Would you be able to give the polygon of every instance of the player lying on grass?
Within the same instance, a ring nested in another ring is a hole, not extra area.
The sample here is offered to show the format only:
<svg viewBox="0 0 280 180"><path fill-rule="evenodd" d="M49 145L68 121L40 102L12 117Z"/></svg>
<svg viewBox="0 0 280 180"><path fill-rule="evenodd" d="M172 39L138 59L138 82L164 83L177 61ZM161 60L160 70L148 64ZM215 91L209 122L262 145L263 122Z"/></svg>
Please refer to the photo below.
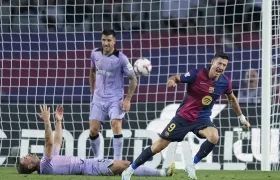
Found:
<svg viewBox="0 0 280 180"><path fill-rule="evenodd" d="M92 158L94 159L86 159L73 156L62 156L58 154L60 150L62 142L62 129L61 122L63 118L63 107L59 105L56 109L55 116L56 121L54 137L53 136L50 119L50 109L45 105L39 107L41 111L40 118L44 121L45 131L45 151L42 159L40 160L38 156L34 154L29 154L23 157L18 159L16 167L19 173L24 174L30 174L36 171L40 174L63 175L81 175L106 176L111 176L120 174L130 165L129 161L120 160L102 159ZM173 162L170 167L161 170L153 169L146 167L140 167L136 172L135 170L135 175L140 176L173 176L175 168Z"/></svg>
<svg viewBox="0 0 280 180"><path fill-rule="evenodd" d="M178 109L175 116L161 133L159 139L150 147L146 148L132 164L122 174L122 180L130 180L131 176L139 166L143 164L157 153L160 152L168 146L170 142L176 141L181 142L188 132L193 132L198 138L206 138L206 141L201 146L194 158L193 164L187 164L185 170L191 179L197 179L195 171L195 165L209 154L213 150L219 139L218 131L210 119L212 109L216 100L223 94L225 94L231 104L233 109L237 114L241 123L248 128L250 125L242 113L236 97L232 92L232 83L223 73L227 66L229 57L224 53L217 53L212 60L210 68L205 68L198 70L192 70L185 74L177 75L170 77L167 84L168 87L175 87L179 83L188 83L187 96Z"/></svg>

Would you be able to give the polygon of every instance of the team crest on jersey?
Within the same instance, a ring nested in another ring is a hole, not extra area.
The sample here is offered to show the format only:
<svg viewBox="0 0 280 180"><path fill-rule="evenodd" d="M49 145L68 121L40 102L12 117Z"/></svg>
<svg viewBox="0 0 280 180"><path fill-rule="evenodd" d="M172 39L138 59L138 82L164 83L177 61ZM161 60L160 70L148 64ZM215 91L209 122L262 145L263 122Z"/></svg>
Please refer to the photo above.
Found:
<svg viewBox="0 0 280 180"><path fill-rule="evenodd" d="M209 93L213 93L215 88L213 87L209 87Z"/></svg>
<svg viewBox="0 0 280 180"><path fill-rule="evenodd" d="M207 105L211 104L211 103L213 99L211 96L205 96L201 99L203 100L201 101L203 105L207 106Z"/></svg>

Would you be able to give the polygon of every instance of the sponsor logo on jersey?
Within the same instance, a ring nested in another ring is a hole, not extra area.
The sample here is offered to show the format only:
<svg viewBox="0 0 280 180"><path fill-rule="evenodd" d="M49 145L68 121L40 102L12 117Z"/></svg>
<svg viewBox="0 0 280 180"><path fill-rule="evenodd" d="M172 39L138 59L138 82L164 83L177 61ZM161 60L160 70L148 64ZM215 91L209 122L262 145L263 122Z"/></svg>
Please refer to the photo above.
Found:
<svg viewBox="0 0 280 180"><path fill-rule="evenodd" d="M201 101L203 105L207 106L207 105L211 104L211 103L213 99L211 96L205 96L201 99L203 100Z"/></svg>
<svg viewBox="0 0 280 180"><path fill-rule="evenodd" d="M97 69L96 73L102 75L108 76L112 76L112 72L107 71L105 70L101 70L97 68Z"/></svg>

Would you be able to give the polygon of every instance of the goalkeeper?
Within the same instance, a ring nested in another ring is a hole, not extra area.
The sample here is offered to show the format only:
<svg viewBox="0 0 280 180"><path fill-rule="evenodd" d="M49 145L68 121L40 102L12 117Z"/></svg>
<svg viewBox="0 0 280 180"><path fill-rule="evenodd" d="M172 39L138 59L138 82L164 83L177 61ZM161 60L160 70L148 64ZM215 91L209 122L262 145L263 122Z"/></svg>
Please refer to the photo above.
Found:
<svg viewBox="0 0 280 180"><path fill-rule="evenodd" d="M114 158L116 160L121 160L123 153L123 146L122 123L125 113L130 110L130 101L133 95L137 85L137 80L132 66L129 62L127 57L122 53L115 49L116 38L114 30L103 30L101 39L102 43L102 48L93 49L91 56L91 68L89 77L90 81L90 89L93 96L91 104L89 119L90 123L90 134L89 136L92 150L95 157L99 157L100 149L100 143L99 130L101 125L108 117L111 121L111 125L114 136L113 140ZM123 99L124 93L124 78L125 74L129 78L130 82L125 100Z"/></svg>
<svg viewBox="0 0 280 180"><path fill-rule="evenodd" d="M45 105L40 107L41 111L40 118L44 121L45 129L45 151L42 159L41 160L34 154L29 154L17 160L17 164L16 167L19 173L24 174L30 174L36 171L40 174L61 175L81 175L106 176L111 176L121 174L123 170L129 166L130 162L122 160L100 159L86 159L73 156L60 156L59 153L61 147L62 141L62 128L61 123L63 116L63 107L59 106L56 110L55 117L56 121L54 137L53 137L50 120L50 109ZM175 168L173 162L170 167L163 169L159 170L146 167L140 167L136 172L135 170L135 175L140 176L173 176Z"/></svg>
<svg viewBox="0 0 280 180"><path fill-rule="evenodd" d="M243 114L236 98L232 91L232 82L223 74L228 64L228 56L224 53L216 53L211 63L211 67L198 70L193 70L185 74L172 76L168 79L167 86L170 87L175 87L179 83L188 83L188 96L182 103L178 109L175 116L165 128L160 135L160 139L155 142L152 146L145 149L139 156L122 174L122 180L130 180L131 176L138 167L143 164L156 154L160 152L167 147L170 142L175 141L181 142L188 132L192 132L200 138L206 138L206 141L201 146L193 160L193 164L187 164L185 170L191 179L197 179L195 171L195 165L209 154L213 150L219 139L218 131L215 126L210 120L211 112L215 102L222 94L226 95L234 110L237 114L242 124L247 128L251 126Z"/></svg>

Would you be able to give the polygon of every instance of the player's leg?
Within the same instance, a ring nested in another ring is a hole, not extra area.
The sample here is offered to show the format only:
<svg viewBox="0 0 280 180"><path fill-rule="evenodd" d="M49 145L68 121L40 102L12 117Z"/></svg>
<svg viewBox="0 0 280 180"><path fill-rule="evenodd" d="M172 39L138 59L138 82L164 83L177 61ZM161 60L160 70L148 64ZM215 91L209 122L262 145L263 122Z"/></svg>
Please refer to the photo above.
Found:
<svg viewBox="0 0 280 180"><path fill-rule="evenodd" d="M130 180L131 175L132 175L137 168L142 165L156 154L160 152L168 146L170 142L175 141L182 141L187 133L189 132L189 131L188 127L192 128L192 126L187 127L186 125L186 121L179 116L176 115L170 122L162 132L160 135L160 138L149 147L144 150L143 151L138 157L122 174L122 179L125 180Z"/></svg>
<svg viewBox="0 0 280 180"><path fill-rule="evenodd" d="M199 162L209 154L213 149L218 142L219 138L218 130L217 129L211 121L209 120L210 121L206 121L201 124L201 127L198 127L198 134L196 131L197 136L201 138L206 138L206 141L202 143L202 144L199 150L195 156L194 159L194 164L196 164Z"/></svg>
<svg viewBox="0 0 280 180"><path fill-rule="evenodd" d="M175 169L175 165L173 162L170 166L170 167L163 169L157 169L141 166L135 170L134 175L137 176L172 176L174 173ZM114 175L118 175L122 173L123 171L129 167L130 163L129 161L121 160L114 160L114 162L109 168L113 173Z"/></svg>
<svg viewBox="0 0 280 180"><path fill-rule="evenodd" d="M197 179L196 174L195 164L196 164L201 160L204 158L212 151L219 139L218 132L213 123L209 120L198 120L195 124L195 128L193 129L193 133L197 135L200 138L205 138L207 139L201 146L199 150L195 156L194 157L193 164L186 164L185 170L188 174L191 179Z"/></svg>
<svg viewBox="0 0 280 180"><path fill-rule="evenodd" d="M131 168L134 170L138 168L138 167L142 165L156 154L160 152L168 146L171 141L165 139L159 138L157 141L152 144L152 146L148 147L142 151L142 152L135 161L131 164Z"/></svg>
<svg viewBox="0 0 280 180"><path fill-rule="evenodd" d="M99 151L100 146L100 142L99 131L101 124L102 123L98 120L93 119L91 120L90 121L90 136L89 134L90 142L91 146L93 154L94 154L94 157L99 157L100 149Z"/></svg>
<svg viewBox="0 0 280 180"><path fill-rule="evenodd" d="M116 160L122 160L123 150L123 145L124 141L122 131L122 120L120 119L112 119L111 124L114 137L113 138L113 142L114 158Z"/></svg>
<svg viewBox="0 0 280 180"><path fill-rule="evenodd" d="M89 121L90 127L90 135L89 135L91 147L94 155L94 157L99 157L100 153L99 155L100 149L99 151L100 145L100 141L99 132L101 124L101 122L105 120L106 115L102 110L102 108L100 104L92 102L90 110L90 114L89 118L90 122Z"/></svg>
<svg viewBox="0 0 280 180"><path fill-rule="evenodd" d="M114 160L122 160L123 150L123 145L124 141L122 133L122 120L124 117L125 113L122 111L121 107L121 103L120 101L116 101L112 103L111 103L108 110L110 119L111 119L111 126L113 133L114 136L113 141L114 156Z"/></svg>

